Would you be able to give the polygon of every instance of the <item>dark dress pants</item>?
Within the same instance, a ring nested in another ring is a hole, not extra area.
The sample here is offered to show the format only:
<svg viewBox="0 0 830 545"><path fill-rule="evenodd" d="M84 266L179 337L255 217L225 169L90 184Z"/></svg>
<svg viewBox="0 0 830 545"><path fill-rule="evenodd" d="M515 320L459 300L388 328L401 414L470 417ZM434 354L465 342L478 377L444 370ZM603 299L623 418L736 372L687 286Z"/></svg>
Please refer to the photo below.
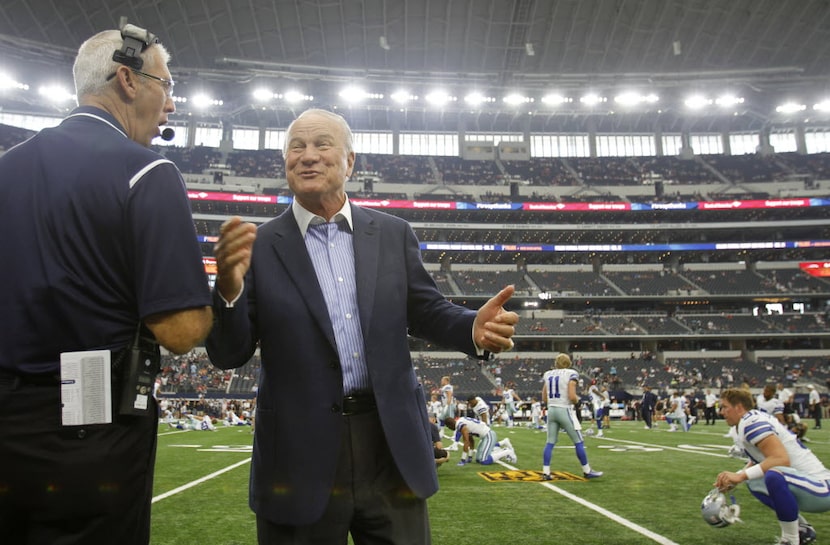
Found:
<svg viewBox="0 0 830 545"><path fill-rule="evenodd" d="M0 542L18 545L97 545L108 543L123 545L145 545L149 543L152 487L157 431L157 414L154 409L147 417L115 417L116 423L79 426L61 426L60 382L57 376L20 377L3 373L0 377L0 532Z"/></svg>
<svg viewBox="0 0 830 545"><path fill-rule="evenodd" d="M277 525L261 516L257 516L258 545L346 545L349 532L355 545L431 545L431 539L426 500L417 498L406 485L397 468L385 439L379 418L375 410L362 414L343 416L345 428L338 455L338 465L334 491L321 519L315 523L303 526Z"/></svg>

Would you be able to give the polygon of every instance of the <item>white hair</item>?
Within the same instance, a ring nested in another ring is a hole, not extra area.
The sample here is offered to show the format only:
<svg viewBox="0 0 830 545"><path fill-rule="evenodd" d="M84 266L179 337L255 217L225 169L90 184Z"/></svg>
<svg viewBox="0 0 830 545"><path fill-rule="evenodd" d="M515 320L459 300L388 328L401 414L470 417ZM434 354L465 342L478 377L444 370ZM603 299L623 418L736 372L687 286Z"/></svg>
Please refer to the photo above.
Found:
<svg viewBox="0 0 830 545"><path fill-rule="evenodd" d="M311 108L302 112L289 126L286 131L286 135L283 150L283 156L287 156L287 147L290 141L290 136L293 125L299 120L308 115L317 115L333 121L340 127L343 134L344 139L343 143L346 149L347 154L353 152L353 135L351 129L344 117L340 115L327 110L315 108Z"/></svg>
<svg viewBox="0 0 830 545"><path fill-rule="evenodd" d="M76 94L79 100L83 96L100 94L111 83L106 80L121 65L112 59L114 52L122 47L123 41L120 31L116 30L108 30L99 33L86 40L80 47L73 66L73 72ZM156 54L165 64L169 63L170 54L159 42L148 47L139 56L145 60Z"/></svg>

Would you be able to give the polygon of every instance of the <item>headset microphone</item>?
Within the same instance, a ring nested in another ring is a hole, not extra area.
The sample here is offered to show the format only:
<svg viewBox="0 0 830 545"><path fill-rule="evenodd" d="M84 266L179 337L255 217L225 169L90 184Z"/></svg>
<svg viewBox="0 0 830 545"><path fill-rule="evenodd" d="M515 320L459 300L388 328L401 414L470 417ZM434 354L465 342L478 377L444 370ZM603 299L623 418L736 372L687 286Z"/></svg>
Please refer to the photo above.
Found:
<svg viewBox="0 0 830 545"><path fill-rule="evenodd" d="M175 133L174 129L168 127L164 129L161 133L161 138L166 141L170 141L175 137Z"/></svg>

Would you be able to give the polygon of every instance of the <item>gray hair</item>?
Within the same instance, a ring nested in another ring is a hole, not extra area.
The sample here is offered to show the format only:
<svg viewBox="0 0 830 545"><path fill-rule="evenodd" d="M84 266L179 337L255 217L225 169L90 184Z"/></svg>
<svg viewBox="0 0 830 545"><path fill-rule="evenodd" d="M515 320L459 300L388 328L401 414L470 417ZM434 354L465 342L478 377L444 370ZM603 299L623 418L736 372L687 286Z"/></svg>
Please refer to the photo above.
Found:
<svg viewBox="0 0 830 545"><path fill-rule="evenodd" d="M108 30L99 33L86 40L80 47L73 66L73 71L76 94L79 100L84 96L93 95L99 95L109 84L107 77L114 73L121 64L112 60L113 53L124 45L120 30ZM170 54L162 44L158 43L150 45L140 56L145 60L157 54L165 64L169 63Z"/></svg>
<svg viewBox="0 0 830 545"><path fill-rule="evenodd" d="M286 131L286 135L283 148L283 156L286 156L287 148L290 140L289 136L293 126L297 121L308 115L316 115L327 118L332 121L340 127L344 137L344 143L347 153L353 153L353 134L350 127L344 117L340 115L324 109L311 108L302 112L288 127Z"/></svg>

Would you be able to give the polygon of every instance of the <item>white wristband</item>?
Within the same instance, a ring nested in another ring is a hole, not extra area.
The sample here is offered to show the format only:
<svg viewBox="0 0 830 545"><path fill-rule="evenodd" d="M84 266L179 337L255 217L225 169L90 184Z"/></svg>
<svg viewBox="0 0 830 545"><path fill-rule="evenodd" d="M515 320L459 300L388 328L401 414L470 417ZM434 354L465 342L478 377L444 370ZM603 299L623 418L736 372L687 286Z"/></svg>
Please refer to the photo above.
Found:
<svg viewBox="0 0 830 545"><path fill-rule="evenodd" d="M747 477L747 480L752 480L762 478L764 474L764 472L760 464L756 464L746 468L745 473Z"/></svg>

